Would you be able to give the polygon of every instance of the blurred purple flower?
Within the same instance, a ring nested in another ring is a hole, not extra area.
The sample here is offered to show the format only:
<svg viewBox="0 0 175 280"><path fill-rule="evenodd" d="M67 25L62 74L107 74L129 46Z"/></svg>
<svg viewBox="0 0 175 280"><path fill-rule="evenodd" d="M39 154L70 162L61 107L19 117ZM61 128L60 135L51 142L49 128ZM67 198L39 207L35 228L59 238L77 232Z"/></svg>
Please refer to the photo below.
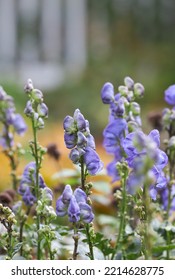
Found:
<svg viewBox="0 0 175 280"><path fill-rule="evenodd" d="M14 119L13 121L13 125L17 134L22 135L24 134L27 129L26 123L25 122L23 118L20 114L16 114Z"/></svg>
<svg viewBox="0 0 175 280"><path fill-rule="evenodd" d="M30 187L27 187L25 191L25 193L24 193L22 198L24 202L27 206L31 206L36 202L36 198L31 192Z"/></svg>
<svg viewBox="0 0 175 280"><path fill-rule="evenodd" d="M105 148L108 153L115 153L116 148L120 145L120 140L124 138L124 133L127 127L127 123L125 119L121 118L118 118L113 121L114 122L109 123L105 129L104 130L103 134L104 138L104 142L103 143Z"/></svg>
<svg viewBox="0 0 175 280"><path fill-rule="evenodd" d="M108 83L105 83L101 91L101 97L104 104L110 104L114 99L114 87L110 82L106 82Z"/></svg>
<svg viewBox="0 0 175 280"><path fill-rule="evenodd" d="M103 164L100 159L98 155L95 150L90 147L87 147L85 150L84 158L84 162L89 173L89 174L94 175L95 175L102 170L103 166Z"/></svg>
<svg viewBox="0 0 175 280"><path fill-rule="evenodd" d="M57 216L63 217L64 216L67 214L67 205L63 202L62 197L61 195L57 200L56 203L56 212Z"/></svg>
<svg viewBox="0 0 175 280"><path fill-rule="evenodd" d="M25 195L26 189L27 191L29 187L31 191L35 189L36 179L36 163L34 162L29 162L31 163L27 164L22 175L22 176L18 190L18 193L23 196ZM42 176L39 173L39 187L42 188L42 189L47 187Z"/></svg>
<svg viewBox="0 0 175 280"><path fill-rule="evenodd" d="M175 85L172 85L170 86L166 89L164 93L165 95L165 101L170 105L175 105Z"/></svg>

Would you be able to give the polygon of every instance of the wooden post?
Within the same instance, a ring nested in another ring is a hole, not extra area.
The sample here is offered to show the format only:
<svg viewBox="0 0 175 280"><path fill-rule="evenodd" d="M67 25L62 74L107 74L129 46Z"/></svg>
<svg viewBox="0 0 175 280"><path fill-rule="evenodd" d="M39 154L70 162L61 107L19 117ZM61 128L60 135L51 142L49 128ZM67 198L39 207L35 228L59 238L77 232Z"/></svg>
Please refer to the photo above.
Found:
<svg viewBox="0 0 175 280"><path fill-rule="evenodd" d="M13 0L0 0L0 56L1 62L3 61L7 63L15 60L16 52L16 22L15 5L15 1Z"/></svg>
<svg viewBox="0 0 175 280"><path fill-rule="evenodd" d="M65 27L65 61L67 66L71 69L73 68L75 72L84 68L86 64L87 51L86 40L86 0L65 0L65 15L66 17L64 22L66 26Z"/></svg>

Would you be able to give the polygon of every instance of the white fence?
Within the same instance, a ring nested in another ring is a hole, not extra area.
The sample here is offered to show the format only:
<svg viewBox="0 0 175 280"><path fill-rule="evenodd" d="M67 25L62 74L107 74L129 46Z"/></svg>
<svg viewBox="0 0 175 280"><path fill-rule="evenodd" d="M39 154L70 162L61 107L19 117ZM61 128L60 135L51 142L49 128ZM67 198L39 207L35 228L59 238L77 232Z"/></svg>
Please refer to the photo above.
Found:
<svg viewBox="0 0 175 280"><path fill-rule="evenodd" d="M0 0L0 80L8 78L13 80L16 79L23 82L29 77L37 81L37 85L48 88L53 87L63 81L67 72L72 73L77 73L83 70L86 64L86 58L87 54L86 45L86 0Z"/></svg>

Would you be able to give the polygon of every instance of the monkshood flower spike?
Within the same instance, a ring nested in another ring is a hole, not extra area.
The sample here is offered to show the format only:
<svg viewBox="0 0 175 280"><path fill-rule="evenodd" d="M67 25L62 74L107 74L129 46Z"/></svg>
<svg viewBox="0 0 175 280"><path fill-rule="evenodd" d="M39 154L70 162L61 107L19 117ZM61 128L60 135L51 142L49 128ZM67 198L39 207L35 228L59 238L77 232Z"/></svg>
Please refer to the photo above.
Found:
<svg viewBox="0 0 175 280"><path fill-rule="evenodd" d="M101 98L103 103L109 105L109 122L103 132L104 139L103 144L107 152L114 155L114 158L112 162L108 164L107 169L108 175L112 177L113 181L119 180L120 176L117 170L116 165L118 161L125 160L126 155L124 150L122 146L122 141L127 135L129 133L136 130L141 129L141 125L140 108L139 104L135 100L135 98L141 98L144 94L144 89L143 85L139 83L135 83L131 78L127 76L124 80L124 85L118 86L118 92L114 94L114 86L108 82L103 85L101 92Z"/></svg>
<svg viewBox="0 0 175 280"><path fill-rule="evenodd" d="M26 205L31 206L37 201L36 196L36 192L35 188L36 184L36 163L34 162L30 162L25 168L23 173L22 176L18 190L18 192L22 197L23 200ZM47 187L45 183L41 174L39 174L39 187L41 188L45 188Z"/></svg>
<svg viewBox="0 0 175 280"><path fill-rule="evenodd" d="M127 183L128 193L134 194L139 187L143 187L145 181L148 176L152 175L152 184L150 184L150 195L153 200L156 200L159 190L166 188L167 184L166 178L163 172L164 167L168 164L168 158L165 152L159 149L160 143L160 136L158 130L152 130L149 135L145 135L142 131L138 131L128 134L126 138L123 141L123 147L127 156L126 159L129 166L132 170L128 178Z"/></svg>
<svg viewBox="0 0 175 280"><path fill-rule="evenodd" d="M103 164L100 159L96 151L95 150L95 141L93 136L91 135L89 127L89 123L84 117L80 111L79 109L76 109L72 118L71 116L66 116L63 122L64 134L64 139L66 147L71 150L69 157L75 165L76 164L85 164L87 172L91 175L95 175L101 171L103 167Z"/></svg>

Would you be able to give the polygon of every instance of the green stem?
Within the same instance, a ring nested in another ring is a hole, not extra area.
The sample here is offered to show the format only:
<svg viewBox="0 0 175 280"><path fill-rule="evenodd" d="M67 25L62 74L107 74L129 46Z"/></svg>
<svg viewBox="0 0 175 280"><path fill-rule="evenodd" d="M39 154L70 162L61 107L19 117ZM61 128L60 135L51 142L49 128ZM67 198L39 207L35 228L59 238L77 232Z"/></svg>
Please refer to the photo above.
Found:
<svg viewBox="0 0 175 280"><path fill-rule="evenodd" d="M115 255L117 251L121 246L123 242L125 234L126 218L126 197L127 199L126 190L126 183L127 173L126 171L123 175L122 173L121 180L122 198L121 204L120 215L120 220L119 231L116 242L115 247L115 249L112 255L111 259L114 259Z"/></svg>
<svg viewBox="0 0 175 280"><path fill-rule="evenodd" d="M35 126L35 122L33 117L32 120L32 125L34 140L34 155L36 166L36 179L35 190L35 194L38 202L39 198L39 168L40 170L39 161L38 149L37 134L37 130ZM37 220L36 222L38 235L37 248L37 259L40 260L41 258L41 243L39 234L40 226L40 215L37 214Z"/></svg>
<svg viewBox="0 0 175 280"><path fill-rule="evenodd" d="M11 260L12 258L12 229L10 225L8 228L8 256Z"/></svg>
<svg viewBox="0 0 175 280"><path fill-rule="evenodd" d="M91 260L94 260L93 243L92 245L90 230L90 225L88 224L86 224L86 234L88 242L89 248L89 256Z"/></svg>
<svg viewBox="0 0 175 280"><path fill-rule="evenodd" d="M31 207L29 207L26 212L26 215L23 219L20 224L20 229L19 238L19 242L23 242L23 231L25 223L30 212ZM24 255L23 254L23 246L22 244L20 251L20 256Z"/></svg>
<svg viewBox="0 0 175 280"><path fill-rule="evenodd" d="M81 157L81 162L80 160L81 166L81 186L82 188L86 193L88 196L88 191L85 186L86 178L87 174L85 170L84 161L83 157ZM88 242L89 248L89 255L90 259L94 259L93 246L91 239L90 231L90 227L89 224L86 224L86 234Z"/></svg>
<svg viewBox="0 0 175 280"><path fill-rule="evenodd" d="M78 243L79 239L78 234L77 224L75 222L74 227L74 236L73 234L74 243L73 258L73 260L76 260L78 255Z"/></svg>
<svg viewBox="0 0 175 280"><path fill-rule="evenodd" d="M142 245L143 253L146 261L147 260L151 259L151 237L149 228L150 226L151 217L150 202L150 198L148 190L148 185L147 187L146 183L143 189L143 203L144 207L143 230L144 231L143 236L143 243Z"/></svg>

